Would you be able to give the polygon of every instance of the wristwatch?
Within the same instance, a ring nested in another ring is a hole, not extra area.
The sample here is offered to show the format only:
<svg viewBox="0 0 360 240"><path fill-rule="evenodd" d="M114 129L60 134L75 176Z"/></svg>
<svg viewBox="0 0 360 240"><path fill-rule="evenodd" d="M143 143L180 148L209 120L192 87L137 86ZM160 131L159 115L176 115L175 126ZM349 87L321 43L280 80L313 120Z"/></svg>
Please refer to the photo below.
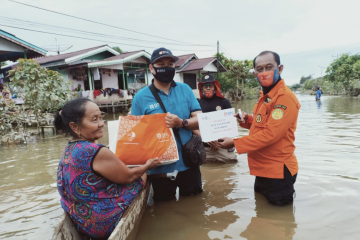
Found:
<svg viewBox="0 0 360 240"><path fill-rule="evenodd" d="M182 124L185 129L188 125L188 121L185 119L183 119Z"/></svg>

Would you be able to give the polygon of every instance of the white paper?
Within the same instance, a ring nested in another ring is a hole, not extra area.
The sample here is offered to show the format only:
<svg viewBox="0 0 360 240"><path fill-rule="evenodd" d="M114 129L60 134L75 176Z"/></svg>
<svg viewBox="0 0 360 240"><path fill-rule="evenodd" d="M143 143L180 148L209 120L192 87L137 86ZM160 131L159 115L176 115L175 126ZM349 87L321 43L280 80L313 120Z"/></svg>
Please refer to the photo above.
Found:
<svg viewBox="0 0 360 240"><path fill-rule="evenodd" d="M234 118L235 112L235 108L230 108L232 109L228 109L217 111L205 113L200 113L197 115L198 119L200 132L203 142L208 142L217 140L221 138L228 137L238 137L238 132L237 121L235 117Z"/></svg>

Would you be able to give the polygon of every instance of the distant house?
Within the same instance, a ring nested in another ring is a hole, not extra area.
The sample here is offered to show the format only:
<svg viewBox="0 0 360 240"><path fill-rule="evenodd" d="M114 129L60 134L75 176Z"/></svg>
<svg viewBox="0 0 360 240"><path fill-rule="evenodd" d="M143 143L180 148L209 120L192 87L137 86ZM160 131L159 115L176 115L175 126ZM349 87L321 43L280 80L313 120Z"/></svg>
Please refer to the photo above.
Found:
<svg viewBox="0 0 360 240"><path fill-rule="evenodd" d="M197 98L199 98L199 94L197 86L198 81L201 79L202 74L208 73L217 74L219 68L219 72L227 72L227 70L216 57L212 57L199 59L195 54L188 54L179 56L179 60L175 63L176 73L174 81L178 82L182 82L188 84L192 88L194 93ZM219 65L217 69L217 64Z"/></svg>
<svg viewBox="0 0 360 240"><path fill-rule="evenodd" d="M47 51L43 49L25 41L7 32L0 30L0 62L12 61L16 61L20 58L31 58L45 56ZM9 72L15 64L11 64L6 66L0 67L0 83L4 83L6 84L10 81L7 77Z"/></svg>
<svg viewBox="0 0 360 240"><path fill-rule="evenodd" d="M93 81L92 73L90 72L90 68L88 68L88 64L92 62L101 60L118 55L120 54L110 47L106 45L103 45L95 47L81 50L73 52L56 55L48 56L40 58L33 59L38 62L42 66L61 73L65 80L70 80L71 85L70 88L75 89L80 83L82 89L89 90L101 89L103 86L102 81L98 82ZM104 79L105 82L108 81Z"/></svg>
<svg viewBox="0 0 360 240"><path fill-rule="evenodd" d="M0 30L0 62L7 61L15 61L20 58L31 58L45 56L47 52L47 51L43 49L25 41L9 33L2 30Z"/></svg>

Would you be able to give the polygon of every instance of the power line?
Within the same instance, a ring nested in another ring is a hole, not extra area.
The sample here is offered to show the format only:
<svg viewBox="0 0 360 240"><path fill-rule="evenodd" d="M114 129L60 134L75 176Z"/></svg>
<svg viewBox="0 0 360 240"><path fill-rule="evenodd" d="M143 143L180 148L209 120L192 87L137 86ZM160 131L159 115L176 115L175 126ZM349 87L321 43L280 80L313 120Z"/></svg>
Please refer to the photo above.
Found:
<svg viewBox="0 0 360 240"><path fill-rule="evenodd" d="M30 7L54 13L65 16L90 22L102 25L119 29L135 33L153 37L163 39L172 41L177 42L183 43L192 44L192 43L175 40L167 38L165 38L153 35L140 32L131 30L129 29L123 28L108 24L95 21L83 18L78 17L71 15L55 11L43 8L38 7L33 5L23 3L12 0L8 0L8 1L16 3ZM205 46L206 45L194 44L193 45L201 46Z"/></svg>
<svg viewBox="0 0 360 240"><path fill-rule="evenodd" d="M226 51L225 50L220 44L220 48L228 57L228 58L232 59L232 56Z"/></svg>
<svg viewBox="0 0 360 240"><path fill-rule="evenodd" d="M24 27L42 28L44 29L56 31L57 30L67 32L81 33L82 34L93 35L99 37L104 37L109 38L120 39L126 41L135 41L157 43L174 45L185 46L199 46L197 45L186 44L174 43L167 42L149 41L140 39L123 37L92 32L80 30L52 25L39 23L23 20L12 18L11 18L0 16L0 20L4 23L8 23L19 26Z"/></svg>
<svg viewBox="0 0 360 240"><path fill-rule="evenodd" d="M37 32L42 33L55 35L60 36L68 37L82 39L95 41L104 42L104 40L87 38L75 36L68 35L41 31L30 29L23 28L6 25L0 23L0 26L2 26L19 29L29 31ZM105 42L112 43L113 43L121 45L134 46L138 47L151 48L155 48L157 47L145 46L135 45L122 43L116 42L107 41ZM172 49L172 51L214 51L212 50L194 50L176 49Z"/></svg>

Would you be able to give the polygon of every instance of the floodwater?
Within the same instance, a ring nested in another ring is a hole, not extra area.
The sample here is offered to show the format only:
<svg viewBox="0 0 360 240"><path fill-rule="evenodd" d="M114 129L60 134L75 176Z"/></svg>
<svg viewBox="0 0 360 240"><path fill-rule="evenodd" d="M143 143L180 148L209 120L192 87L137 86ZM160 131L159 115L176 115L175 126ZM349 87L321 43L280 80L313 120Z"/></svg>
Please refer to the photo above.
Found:
<svg viewBox="0 0 360 240"><path fill-rule="evenodd" d="M360 239L360 120L360 98L322 96L321 106L314 100L314 96L298 95L302 107L300 111L296 136L296 153L300 168L295 186L296 196L293 206L277 207L269 205L262 196L254 193L253 189L254 177L249 174L246 155L238 155L239 163L226 165L205 165L201 167L204 193L193 197L181 197L177 200L159 203L147 208L138 235L138 240L183 239L345 239ZM39 141L31 141L25 146L0 147L0 239L50 239L62 213L56 188L52 187L56 179L56 170L59 159L67 140L61 136L54 136L50 131ZM249 100L235 104L235 107L250 113L255 101ZM108 121L118 118L114 115L107 115ZM248 130L240 129L240 135L246 135ZM101 142L107 144L106 135Z"/></svg>

